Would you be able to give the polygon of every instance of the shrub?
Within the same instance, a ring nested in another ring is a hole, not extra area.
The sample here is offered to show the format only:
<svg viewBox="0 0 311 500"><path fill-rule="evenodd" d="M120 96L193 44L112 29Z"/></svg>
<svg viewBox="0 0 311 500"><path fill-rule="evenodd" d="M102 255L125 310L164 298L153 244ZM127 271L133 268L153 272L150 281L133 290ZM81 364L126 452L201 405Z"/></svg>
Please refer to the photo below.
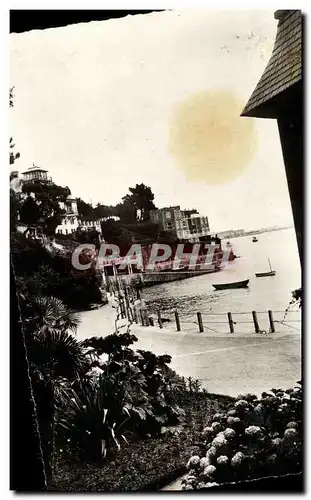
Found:
<svg viewBox="0 0 311 500"><path fill-rule="evenodd" d="M202 434L204 441L201 448L202 454L190 458L188 462L189 475L184 482L184 489L191 490L200 489L214 479L218 484L230 481L237 481L269 475L273 475L300 472L302 465L302 452L301 448L302 434L302 392L301 383L291 391L285 391L281 389L273 389L268 393L263 393L260 400L251 395L247 395L239 398L227 413L227 427L224 431L218 432L220 428L214 423L209 427L205 427ZM197 465L204 461L204 454L208 460L208 465L203 469ZM216 415L209 420L215 422Z"/></svg>
<svg viewBox="0 0 311 500"><path fill-rule="evenodd" d="M168 426L177 424L184 418L184 411L175 403L176 395L183 387L182 382L168 366L171 360L170 355L157 356L151 352L141 350L135 351L129 347L138 339L128 331L124 333L115 333L103 338L92 338L85 341L83 345L93 359L93 365L98 364L100 369L91 377L89 372L81 381L71 386L59 401L57 416L58 439L62 443L70 442L71 451L84 460L99 461L121 448L121 442L126 442L129 434L140 436L151 435L159 435L168 430ZM102 363L101 356L107 354L107 361Z"/></svg>

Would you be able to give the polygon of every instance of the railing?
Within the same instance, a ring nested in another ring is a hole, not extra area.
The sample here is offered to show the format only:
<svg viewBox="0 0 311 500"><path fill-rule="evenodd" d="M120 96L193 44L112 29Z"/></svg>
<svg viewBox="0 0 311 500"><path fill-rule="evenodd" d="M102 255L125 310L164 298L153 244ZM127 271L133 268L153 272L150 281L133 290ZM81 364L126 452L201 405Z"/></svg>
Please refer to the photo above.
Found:
<svg viewBox="0 0 311 500"><path fill-rule="evenodd" d="M215 333L219 334L224 333L231 335L235 333L250 333L253 331L258 334L268 334L285 331L285 329L301 331L301 320L291 317L294 313L298 314L300 311L256 311L232 313L233 312L205 314L198 311L193 317L180 315L178 311L168 313L164 313L159 310L150 312L147 307L139 308L134 306L134 299L126 297L120 299L121 307L121 316L129 318L130 320L143 326L158 326L161 330L165 324L173 325L177 332L184 332ZM277 314L283 315L280 319L276 319ZM217 320L213 319L214 316L218 316Z"/></svg>
<svg viewBox="0 0 311 500"><path fill-rule="evenodd" d="M253 331L258 334L268 334L284 331L284 328L297 331L301 331L301 310L279 310L227 312L216 312L205 313L197 312L192 315L181 314L178 310L171 312L151 309L145 306L141 307L135 303L135 299L140 299L141 294L139 289L135 290L129 285L120 287L120 283L116 282L115 284L110 283L110 291L118 296L120 303L121 317L126 318L135 323L145 326L158 326L161 330L165 324L175 325L177 333L181 331L186 333L196 331L200 333L206 332L235 334L233 333L250 333ZM297 317L292 316L296 313Z"/></svg>

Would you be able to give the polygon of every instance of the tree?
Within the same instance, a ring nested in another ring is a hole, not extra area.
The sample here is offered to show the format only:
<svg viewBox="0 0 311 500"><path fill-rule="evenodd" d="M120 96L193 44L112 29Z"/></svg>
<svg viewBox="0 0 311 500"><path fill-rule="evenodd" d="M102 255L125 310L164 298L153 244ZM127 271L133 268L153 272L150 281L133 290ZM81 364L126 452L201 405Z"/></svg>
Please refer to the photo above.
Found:
<svg viewBox="0 0 311 500"><path fill-rule="evenodd" d="M19 198L17 194L10 186L10 230L15 232L16 228L18 219L19 201ZM9 141L9 146L11 151L9 153L9 162L11 166L14 162L20 157L20 152L14 153L13 149L14 149L15 145L13 142L12 136ZM14 86L9 91L9 106L12 107L14 106L13 98L14 100L13 92ZM10 172L10 182L17 177L16 172Z"/></svg>
<svg viewBox="0 0 311 500"><path fill-rule="evenodd" d="M116 207L114 206L108 206L98 203L94 210L94 211L96 218L97 219L101 219L111 217L117 215Z"/></svg>
<svg viewBox="0 0 311 500"><path fill-rule="evenodd" d="M54 183L42 183L39 181L35 181L23 185L22 192L29 195L21 205L20 212L20 220L28 226L35 224L41 227L43 233L50 236L55 234L56 227L62 222L62 216L65 212L60 206L60 202L65 202L71 190L67 187L58 186ZM31 192L35 197L35 204L37 205L37 209L35 209L34 204L30 199Z"/></svg>
<svg viewBox="0 0 311 500"><path fill-rule="evenodd" d="M89 220L93 220L95 219L93 206L91 204L84 202L81 198L77 198L77 207L79 214L83 219L84 217Z"/></svg>
<svg viewBox="0 0 311 500"><path fill-rule="evenodd" d="M127 195L121 199L125 202L131 203L135 207L136 211L135 215L138 221L145 221L149 220L150 216L150 210L154 209L156 208L153 201L154 199L154 195L150 187L145 185L143 184L136 184L136 186L132 188L130 186L129 190L131 193L131 195Z"/></svg>
<svg viewBox="0 0 311 500"><path fill-rule="evenodd" d="M130 196L131 195L125 195L127 196L123 197L123 202L116 205L116 214L120 219L122 222L127 223L132 223L136 222L137 218L137 210Z"/></svg>
<svg viewBox="0 0 311 500"><path fill-rule="evenodd" d="M13 151L10 151L9 160L10 158L10 165L13 164L14 164L15 160L19 158L20 157L20 153L15 153L15 155ZM14 88L13 86L9 91L9 105L10 107L14 107L14 96L13 92ZM9 145L10 149L14 149L15 145L13 142L13 138L11 137L10 136Z"/></svg>
<svg viewBox="0 0 311 500"><path fill-rule="evenodd" d="M89 362L85 354L82 344L73 337L69 332L75 332L78 324L78 317L60 301L54 297L32 297L32 304L33 316L31 320L31 328L26 336L26 343L33 389L38 415L39 429L45 470L48 480L52 475L52 461L54 449L54 427L56 398L59 391L65 390L64 379L75 380Z"/></svg>

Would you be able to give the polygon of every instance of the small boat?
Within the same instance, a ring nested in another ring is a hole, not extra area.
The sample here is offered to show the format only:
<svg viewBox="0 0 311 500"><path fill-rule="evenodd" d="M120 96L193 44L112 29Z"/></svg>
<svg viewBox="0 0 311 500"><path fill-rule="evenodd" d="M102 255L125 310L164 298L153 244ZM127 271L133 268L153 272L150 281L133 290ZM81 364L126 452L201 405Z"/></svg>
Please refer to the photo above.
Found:
<svg viewBox="0 0 311 500"><path fill-rule="evenodd" d="M216 290L233 289L240 288L244 288L248 287L249 279L241 281L236 282L228 283L211 284Z"/></svg>
<svg viewBox="0 0 311 500"><path fill-rule="evenodd" d="M230 240L229 242L228 240L226 245L228 246L231 246Z"/></svg>
<svg viewBox="0 0 311 500"><path fill-rule="evenodd" d="M270 259L268 257L268 260L270 271L268 271L260 273L255 273L255 276L258 277L265 277L274 276L276 275L276 271L274 270L272 270Z"/></svg>
<svg viewBox="0 0 311 500"><path fill-rule="evenodd" d="M253 236L252 242L258 242L258 240L256 236L254 238Z"/></svg>

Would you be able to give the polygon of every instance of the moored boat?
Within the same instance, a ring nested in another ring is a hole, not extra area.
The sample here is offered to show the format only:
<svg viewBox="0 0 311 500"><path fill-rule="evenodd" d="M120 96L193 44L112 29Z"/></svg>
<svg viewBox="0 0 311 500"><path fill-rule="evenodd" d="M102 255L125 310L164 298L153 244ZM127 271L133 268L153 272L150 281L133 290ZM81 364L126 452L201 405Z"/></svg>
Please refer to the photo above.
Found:
<svg viewBox="0 0 311 500"><path fill-rule="evenodd" d="M256 273L255 272L255 276L258 277L265 277L274 276L276 275L276 271L266 271L268 272Z"/></svg>
<svg viewBox="0 0 311 500"><path fill-rule="evenodd" d="M255 235L252 239L252 242L258 242L258 240L256 236Z"/></svg>
<svg viewBox="0 0 311 500"><path fill-rule="evenodd" d="M228 283L226 283L212 284L212 285L216 290L233 289L240 288L244 288L248 287L249 279L246 280Z"/></svg>
<svg viewBox="0 0 311 500"><path fill-rule="evenodd" d="M255 273L255 276L258 277L268 277L277 275L275 270L272 270L270 259L268 259L268 260L270 271L263 272L259 273Z"/></svg>

